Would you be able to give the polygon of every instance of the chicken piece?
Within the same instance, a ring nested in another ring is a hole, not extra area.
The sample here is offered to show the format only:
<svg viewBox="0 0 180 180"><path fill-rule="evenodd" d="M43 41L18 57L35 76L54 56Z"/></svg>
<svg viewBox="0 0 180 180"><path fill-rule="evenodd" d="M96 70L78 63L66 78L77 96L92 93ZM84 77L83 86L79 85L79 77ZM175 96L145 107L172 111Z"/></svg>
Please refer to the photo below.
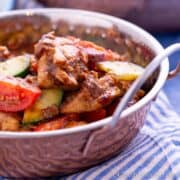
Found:
<svg viewBox="0 0 180 180"><path fill-rule="evenodd" d="M114 99L121 94L120 90L116 85L116 83L114 79L109 75L103 76L99 80L97 76L93 74L89 74L85 81L83 82L82 87L79 91L72 94L68 96L67 97L64 101L60 108L60 112L63 113L77 113L88 112L96 110L101 108L111 103L113 99Z"/></svg>
<svg viewBox="0 0 180 180"><path fill-rule="evenodd" d="M51 33L48 34L43 36L41 40L36 44L35 48L35 52L36 56L38 59L38 82L41 88L50 88L57 85L62 87L64 89L73 89L78 87L79 85L79 81L84 78L84 74L87 70L86 63L83 59L79 49L74 45L79 39L56 37Z"/></svg>
<svg viewBox="0 0 180 180"><path fill-rule="evenodd" d="M128 106L130 106L134 104L138 101L145 95L145 91L141 89L139 89L134 96L128 103Z"/></svg>
<svg viewBox="0 0 180 180"><path fill-rule="evenodd" d="M0 61L2 61L8 58L9 56L10 58L10 53L7 47L5 46L0 46Z"/></svg>
<svg viewBox="0 0 180 180"><path fill-rule="evenodd" d="M51 69L50 71L51 65L51 64L49 60L48 60L46 55L45 55L41 56L41 57L38 62L38 71L37 78L39 86L43 88L50 88L55 86L55 80L51 74Z"/></svg>
<svg viewBox="0 0 180 180"><path fill-rule="evenodd" d="M20 120L21 120L20 116L19 116L15 113L10 113L0 112L0 130L5 131L18 131L20 127Z"/></svg>
<svg viewBox="0 0 180 180"><path fill-rule="evenodd" d="M31 54L30 57L30 72L35 75L37 74L37 70L38 64L37 60L35 56Z"/></svg>
<svg viewBox="0 0 180 180"><path fill-rule="evenodd" d="M35 45L35 54L38 61L37 72L38 70L38 82L41 88L50 88L57 85L61 87L66 90L68 89L72 90L78 88L81 82L84 80L89 69L93 69L95 67L93 63L100 61L113 59L114 60L120 59L119 55L109 50L104 49L104 48L94 44L94 43L86 41L82 41L78 38L70 37L65 38L63 37L57 37L52 33L48 33L42 37L40 41Z"/></svg>

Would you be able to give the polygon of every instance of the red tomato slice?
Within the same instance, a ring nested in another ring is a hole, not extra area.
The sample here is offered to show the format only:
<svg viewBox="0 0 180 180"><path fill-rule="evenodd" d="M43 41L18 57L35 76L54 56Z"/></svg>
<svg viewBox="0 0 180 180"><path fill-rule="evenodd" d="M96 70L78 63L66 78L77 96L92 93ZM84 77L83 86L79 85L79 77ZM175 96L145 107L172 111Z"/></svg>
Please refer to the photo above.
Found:
<svg viewBox="0 0 180 180"><path fill-rule="evenodd" d="M66 115L62 117L56 118L48 122L44 122L38 125L33 128L34 131L47 131L60 129L65 128L65 127L69 121L78 121L79 119L79 115L77 114L70 114Z"/></svg>
<svg viewBox="0 0 180 180"><path fill-rule="evenodd" d="M106 117L106 110L104 109L100 109L95 111L90 112L86 112L82 114L81 115L81 119L85 120L86 121L90 121L88 122L100 120Z"/></svg>
<svg viewBox="0 0 180 180"><path fill-rule="evenodd" d="M63 117L62 118L58 118L54 120L48 122L42 123L41 124L36 126L34 129L34 131L46 131L55 130L59 129L64 128L67 123L67 119Z"/></svg>
<svg viewBox="0 0 180 180"><path fill-rule="evenodd" d="M82 50L89 55L93 55L91 56L90 56L89 60L94 61L95 65L98 61L109 60L116 60L118 59L119 61L120 57L118 53L117 55L117 53L110 50L111 49L106 49L91 42L87 41L81 41L77 43L79 44L78 45L82 48L83 48ZM98 57L96 58L91 58L93 57Z"/></svg>
<svg viewBox="0 0 180 180"><path fill-rule="evenodd" d="M120 99L116 100L106 107L107 115L107 116L111 116L114 112L120 100L118 100Z"/></svg>
<svg viewBox="0 0 180 180"><path fill-rule="evenodd" d="M22 79L18 78L10 77L4 77L0 76L0 111L10 112L14 112L21 111L27 108L33 104L40 95L41 93L40 89L28 83Z"/></svg>

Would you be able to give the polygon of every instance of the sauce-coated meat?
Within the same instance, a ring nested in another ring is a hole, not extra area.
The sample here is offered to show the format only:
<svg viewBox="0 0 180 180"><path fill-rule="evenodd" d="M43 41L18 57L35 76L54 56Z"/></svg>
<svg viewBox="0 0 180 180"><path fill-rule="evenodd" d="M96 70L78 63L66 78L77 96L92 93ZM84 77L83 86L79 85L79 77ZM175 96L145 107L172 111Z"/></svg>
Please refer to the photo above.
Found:
<svg viewBox="0 0 180 180"><path fill-rule="evenodd" d="M35 54L38 60L38 82L41 88L50 88L55 86L59 86L66 90L70 90L77 89L79 85L85 78L89 72L89 65L92 66L92 61L98 61L119 59L121 57L115 53L110 50L107 50L102 47L98 46L93 43L86 41L82 41L78 38L70 37L65 38L63 37L56 37L53 33L49 33L44 35L40 41L36 44L35 49Z"/></svg>

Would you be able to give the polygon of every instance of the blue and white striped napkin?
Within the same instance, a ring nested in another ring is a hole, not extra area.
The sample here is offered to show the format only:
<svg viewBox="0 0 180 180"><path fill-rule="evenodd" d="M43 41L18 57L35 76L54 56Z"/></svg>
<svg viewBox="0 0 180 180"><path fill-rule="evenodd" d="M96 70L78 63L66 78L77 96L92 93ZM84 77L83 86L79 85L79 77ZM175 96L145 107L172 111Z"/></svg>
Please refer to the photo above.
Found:
<svg viewBox="0 0 180 180"><path fill-rule="evenodd" d="M108 161L97 166L80 173L75 174L67 177L64 179L73 180L98 180L102 179L109 180L109 179L114 180L118 179L129 180L133 179L136 180L147 180L152 179L163 180L167 179L168 180L174 179L172 180L180 179L180 118L178 114L174 111L167 98L165 94L161 92L158 97L156 101L152 104L151 111L148 115L145 125L140 132L127 148L121 153L117 156Z"/></svg>

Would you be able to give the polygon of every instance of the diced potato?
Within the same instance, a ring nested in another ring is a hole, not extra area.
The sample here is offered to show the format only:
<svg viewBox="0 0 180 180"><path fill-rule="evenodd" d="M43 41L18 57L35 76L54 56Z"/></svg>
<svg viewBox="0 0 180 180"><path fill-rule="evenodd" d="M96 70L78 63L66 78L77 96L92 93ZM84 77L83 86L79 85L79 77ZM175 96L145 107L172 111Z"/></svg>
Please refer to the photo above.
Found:
<svg viewBox="0 0 180 180"><path fill-rule="evenodd" d="M5 131L18 131L20 126L20 120L21 118L15 113L10 113L0 112L0 130Z"/></svg>
<svg viewBox="0 0 180 180"><path fill-rule="evenodd" d="M11 118L13 119L5 119L2 123L2 131L18 131L20 126L20 124L18 120Z"/></svg>

